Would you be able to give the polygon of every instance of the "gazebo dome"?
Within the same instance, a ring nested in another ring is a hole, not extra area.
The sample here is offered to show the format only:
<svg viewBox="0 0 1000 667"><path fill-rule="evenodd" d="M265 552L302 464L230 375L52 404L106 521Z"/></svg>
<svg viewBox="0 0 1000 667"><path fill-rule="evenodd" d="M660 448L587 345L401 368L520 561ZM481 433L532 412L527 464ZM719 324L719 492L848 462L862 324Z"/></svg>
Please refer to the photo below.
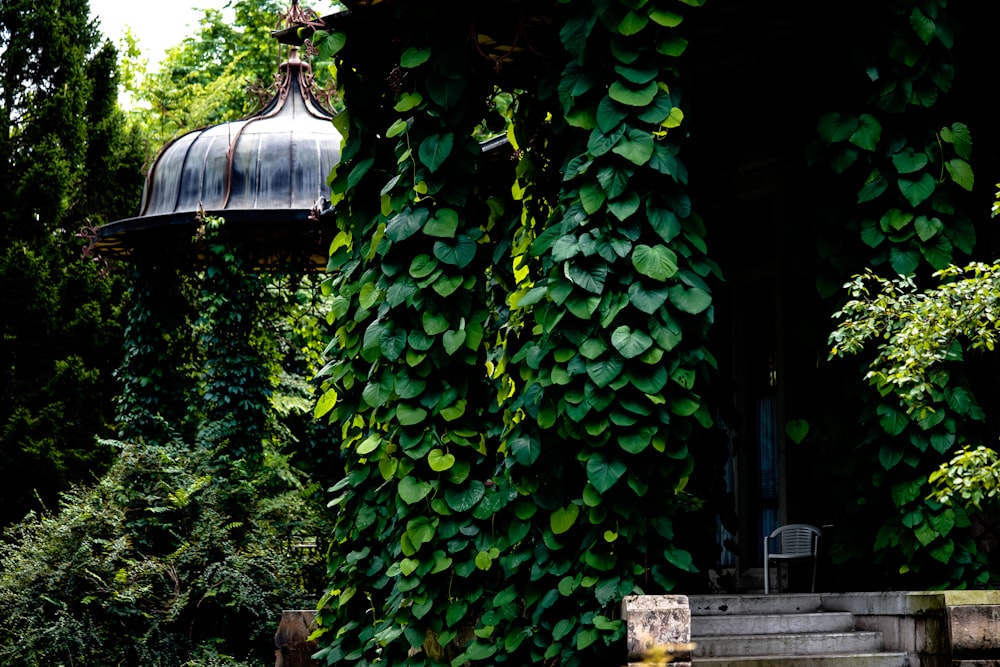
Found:
<svg viewBox="0 0 1000 667"><path fill-rule="evenodd" d="M162 149L147 174L139 216L108 223L98 228L94 248L104 256L128 257L147 248L154 252L180 240L189 252L199 213L226 218L226 226L246 249L255 265L267 267L293 266L320 269L326 267L330 224L319 220L318 212L329 199L328 175L340 159L341 135L332 123L333 114L323 108L312 92L311 68L293 51L281 68L281 80L276 94L262 110L244 119L189 132L171 141Z"/></svg>

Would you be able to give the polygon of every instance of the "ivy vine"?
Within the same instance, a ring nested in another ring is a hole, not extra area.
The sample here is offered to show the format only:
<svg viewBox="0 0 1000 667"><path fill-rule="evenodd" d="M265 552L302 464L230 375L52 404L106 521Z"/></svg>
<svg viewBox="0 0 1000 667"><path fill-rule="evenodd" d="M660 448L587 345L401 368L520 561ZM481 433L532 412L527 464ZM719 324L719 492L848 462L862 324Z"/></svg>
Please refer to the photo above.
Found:
<svg viewBox="0 0 1000 667"><path fill-rule="evenodd" d="M904 285L882 280L882 286L895 285L888 293L868 292L875 274L859 274L851 283L852 304L872 306L871 318L892 317L878 306L911 288L920 277L947 270L958 258L971 255L977 239L971 220L960 212L974 186L971 131L966 124L947 115L946 97L957 75L954 62L955 24L944 0L922 0L897 3L886 9L889 30L878 38L878 50L867 61L868 97L860 113L827 113L819 119L814 158L825 160L835 173L854 176L856 204L849 227L857 232L870 267L899 274ZM956 366L946 364L926 378L919 407L905 394L910 389L877 372L868 374L873 390L861 419L872 427L861 446L874 454L872 481L895 509L873 539L878 560L901 574L916 574L928 582L947 582L956 587L987 580L983 557L967 529L972 523L962 510L948 507L929 495L928 476L954 447L960 434L975 441L975 423L984 419L967 379ZM837 314L839 329L831 338L834 355L857 351L840 346L859 313L849 304ZM830 255L838 270L851 270L835 253Z"/></svg>
<svg viewBox="0 0 1000 667"><path fill-rule="evenodd" d="M686 44L677 29L694 0L577 0L560 4L557 21L547 24L518 2L473 10L458 2L400 2L366 7L344 20L341 33L316 34L319 49L333 48L347 112L338 119L347 141L332 180L340 232L332 244L328 290L334 334L316 413L338 425L347 475L332 489L339 518L330 555L331 587L319 610L325 633L319 657L328 663L459 664L468 661L577 665L616 648L626 629L616 610L623 595L667 590L694 564L675 538L671 517L686 505L685 484L692 467L691 436L711 421L698 392L714 362L703 343L713 315L710 282L718 270L706 256L705 230L685 193L686 171L678 156L682 117L675 65ZM490 11L516 14L528 48L514 62L483 56ZM506 110L515 162L503 163L473 139L499 109Z"/></svg>

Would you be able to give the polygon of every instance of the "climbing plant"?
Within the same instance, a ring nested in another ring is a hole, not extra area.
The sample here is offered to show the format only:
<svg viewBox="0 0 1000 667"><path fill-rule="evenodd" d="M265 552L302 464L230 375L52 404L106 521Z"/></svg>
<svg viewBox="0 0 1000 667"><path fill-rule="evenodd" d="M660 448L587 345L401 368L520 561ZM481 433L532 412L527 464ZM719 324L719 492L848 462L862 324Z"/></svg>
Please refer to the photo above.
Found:
<svg viewBox="0 0 1000 667"><path fill-rule="evenodd" d="M359 8L337 31L313 35L319 50L334 50L346 111L338 118L347 140L332 180L339 232L331 247L330 320L335 329L316 414L338 425L347 476L332 488L339 519L330 553L331 586L320 610L324 647L318 655L328 663L451 664L488 659L496 663L585 664L608 651L625 633L618 605L625 594L669 590L694 564L674 534L671 517L683 507L696 431L711 421L698 392L713 361L703 344L712 316L710 285L717 268L706 258L705 231L685 192L686 172L678 156L683 115L675 66L687 43L679 34L685 11L701 1L578 0L534 11L515 1L476 9L457 2L402 2ZM479 145L472 136L507 125L511 146ZM511 27L517 52L493 48L502 25ZM508 120L494 123L498 108Z"/></svg>
<svg viewBox="0 0 1000 667"><path fill-rule="evenodd" d="M860 351L865 338L886 336L866 375L872 387L861 419L870 430L859 438L873 468L874 493L861 496L888 500L887 517L873 538L878 560L897 574L915 574L923 585L965 585L986 580L985 562L968 530L971 522L962 509L947 507L929 496L928 477L960 438L976 443L976 423L984 419L965 373L955 364L923 365L929 355L942 362L958 359L950 326L942 320L919 321L932 301L915 287L933 271L946 278L958 276L951 263L972 253L977 239L971 220L961 212L974 186L971 133L967 124L951 116L946 97L956 77L955 55L956 25L944 2L933 0L887 5L883 30L869 40L877 47L866 59L867 98L854 113L830 113L819 118L819 141L814 157L822 156L835 173L854 176L853 204L849 227L862 244L853 254L875 269L900 275L898 282L861 272L847 286L851 301L837 313L838 328L831 338L833 356ZM832 264L842 273L858 271L831 249ZM940 329L945 349L926 336L926 326ZM955 293L964 281L941 287L940 294ZM911 335L916 324L925 338L919 342ZM927 374L913 374L914 364Z"/></svg>

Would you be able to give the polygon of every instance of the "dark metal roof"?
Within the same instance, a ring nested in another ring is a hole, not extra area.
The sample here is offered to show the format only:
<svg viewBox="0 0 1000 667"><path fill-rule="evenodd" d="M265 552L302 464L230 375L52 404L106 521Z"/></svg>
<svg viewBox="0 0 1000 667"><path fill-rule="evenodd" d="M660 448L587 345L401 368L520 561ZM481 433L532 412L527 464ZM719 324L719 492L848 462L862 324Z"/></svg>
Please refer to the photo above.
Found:
<svg viewBox="0 0 1000 667"><path fill-rule="evenodd" d="M293 52L288 61L281 66L282 79L275 97L260 111L244 119L190 132L165 145L148 172L139 215L98 227L93 249L106 257L128 257L141 250L153 250L172 240L184 242L189 253L199 211L226 218L227 228L246 247L254 263L266 266L293 264L310 268L325 268L331 223L321 222L316 214L330 197L326 179L340 158L341 135L332 124L333 114L323 108L312 93L311 68ZM194 245L196 262L201 255Z"/></svg>

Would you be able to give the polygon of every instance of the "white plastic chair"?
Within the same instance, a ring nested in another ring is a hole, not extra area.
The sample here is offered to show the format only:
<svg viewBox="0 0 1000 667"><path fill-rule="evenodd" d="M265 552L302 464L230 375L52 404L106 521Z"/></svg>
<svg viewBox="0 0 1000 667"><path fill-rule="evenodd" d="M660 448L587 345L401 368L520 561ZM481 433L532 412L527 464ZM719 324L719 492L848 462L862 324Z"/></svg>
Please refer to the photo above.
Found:
<svg viewBox="0 0 1000 667"><path fill-rule="evenodd" d="M814 526L806 524L788 524L777 528L769 535L764 537L765 585L765 594L769 594L770 567L772 560L778 564L792 560L813 559L813 568L811 592L815 592L817 562L818 540L822 533L820 529ZM777 551L771 551L771 542L777 539Z"/></svg>

